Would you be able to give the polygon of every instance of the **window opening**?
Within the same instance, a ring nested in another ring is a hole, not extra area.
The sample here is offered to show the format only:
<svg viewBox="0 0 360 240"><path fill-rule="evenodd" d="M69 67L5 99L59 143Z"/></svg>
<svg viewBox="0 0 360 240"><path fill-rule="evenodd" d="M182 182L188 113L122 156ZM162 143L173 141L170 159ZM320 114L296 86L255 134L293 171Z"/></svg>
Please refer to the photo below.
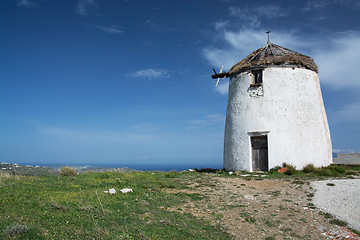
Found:
<svg viewBox="0 0 360 240"><path fill-rule="evenodd" d="M261 86L263 82L262 75L262 70L253 70L252 73L252 79L251 86Z"/></svg>

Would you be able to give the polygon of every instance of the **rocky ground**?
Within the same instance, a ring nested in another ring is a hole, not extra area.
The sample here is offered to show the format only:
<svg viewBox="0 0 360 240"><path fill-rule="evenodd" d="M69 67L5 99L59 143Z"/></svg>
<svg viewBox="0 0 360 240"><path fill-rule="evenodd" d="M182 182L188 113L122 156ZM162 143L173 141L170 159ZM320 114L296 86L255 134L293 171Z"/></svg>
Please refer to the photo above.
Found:
<svg viewBox="0 0 360 240"><path fill-rule="evenodd" d="M346 224L338 221L328 214L324 213L314 206L312 202L314 195L314 190L311 185L310 181L298 179L265 179L260 176L255 179L246 178L212 177L197 179L193 179L188 182L189 189L180 190L185 193L192 194L197 193L205 197L198 201L190 201L180 206L171 209L169 210L190 213L222 227L226 231L231 233L235 239L346 239L360 239L353 233L346 228L340 228L338 225ZM329 235L335 235L340 232L346 237L342 238L338 238Z"/></svg>

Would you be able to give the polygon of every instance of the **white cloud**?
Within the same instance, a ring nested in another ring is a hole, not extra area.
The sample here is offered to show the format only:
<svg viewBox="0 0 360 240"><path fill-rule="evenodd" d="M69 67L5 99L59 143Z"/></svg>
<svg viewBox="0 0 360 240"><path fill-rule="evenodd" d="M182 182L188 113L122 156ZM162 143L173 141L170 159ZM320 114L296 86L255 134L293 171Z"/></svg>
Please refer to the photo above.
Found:
<svg viewBox="0 0 360 240"><path fill-rule="evenodd" d="M171 27L166 26L160 21L156 20L154 16L153 16L146 20L145 25L146 28L151 31L159 32L163 34L175 31L176 29L174 27L170 26Z"/></svg>
<svg viewBox="0 0 360 240"><path fill-rule="evenodd" d="M79 13L79 14L84 16L88 14L88 9L89 7L93 7L97 5L96 4L95 0L79 0L76 8L76 12Z"/></svg>
<svg viewBox="0 0 360 240"><path fill-rule="evenodd" d="M259 16L253 13L248 8L230 7L230 14L232 17L236 17L242 20L250 27L259 27L261 22Z"/></svg>
<svg viewBox="0 0 360 240"><path fill-rule="evenodd" d="M139 78L147 78L151 79L160 78L164 78L169 77L168 70L162 69L154 69L151 68L147 69L139 70L131 74L129 74L130 77Z"/></svg>
<svg viewBox="0 0 360 240"><path fill-rule="evenodd" d="M75 142L81 144L86 144L103 143L101 144L112 143L117 144L124 143L128 143L133 142L131 143L146 142L153 141L158 138L156 135L152 134L137 132L128 132L106 131L98 131L80 130L63 128L51 127L39 127L38 130L41 134L47 135L59 140L69 142Z"/></svg>
<svg viewBox="0 0 360 240"><path fill-rule="evenodd" d="M330 122L337 123L341 123L352 122L359 123L360 121L360 101L358 102L354 102L344 106L343 108L331 114L329 114L329 118Z"/></svg>
<svg viewBox="0 0 360 240"><path fill-rule="evenodd" d="M38 6L39 4L31 0L20 0L18 1L17 2L17 6L22 7L26 7L30 8Z"/></svg>
<svg viewBox="0 0 360 240"><path fill-rule="evenodd" d="M211 65L218 69L220 69L223 65L225 70L227 70L233 65L236 58L236 54L228 49L220 49L211 47L207 47L202 50L202 52L205 58L209 61Z"/></svg>
<svg viewBox="0 0 360 240"><path fill-rule="evenodd" d="M275 4L267 4L269 5L260 6L253 8L243 7L239 7L231 6L229 9L230 12L230 16L238 18L244 21L243 24L253 28L255 27L259 27L261 23L261 18L267 18L269 19L282 17L286 16L290 14L290 10L281 8L279 5Z"/></svg>
<svg viewBox="0 0 360 240"><path fill-rule="evenodd" d="M223 95L224 95L228 94L229 84L229 82L227 81L224 83L219 83L219 84L215 89L215 91Z"/></svg>
<svg viewBox="0 0 360 240"><path fill-rule="evenodd" d="M305 7L301 9L303 10L301 11L311 11L327 7L327 6L335 4L340 5L349 5L355 7L359 7L359 1L357 0L308 0Z"/></svg>
<svg viewBox="0 0 360 240"><path fill-rule="evenodd" d="M310 11L318 9L325 7L333 2L334 1L326 0L310 0L312 1L308 1L306 5L302 10L305 11Z"/></svg>
<svg viewBox="0 0 360 240"><path fill-rule="evenodd" d="M121 27L115 25L107 26L95 25L91 24L92 27L99 29L107 33L123 33L123 29L122 31Z"/></svg>
<svg viewBox="0 0 360 240"><path fill-rule="evenodd" d="M214 23L215 30L218 31L222 30L223 29L229 24L229 20L225 21L220 20L220 21Z"/></svg>
<svg viewBox="0 0 360 240"><path fill-rule="evenodd" d="M289 9L284 9L279 6L280 5L272 4L268 4L270 5L259 6L254 9L254 12L259 15L262 16L269 18L276 18L283 17L289 15L290 11Z"/></svg>
<svg viewBox="0 0 360 240"><path fill-rule="evenodd" d="M333 149L332 152L335 153L354 153L359 152L359 150L347 149Z"/></svg>
<svg viewBox="0 0 360 240"><path fill-rule="evenodd" d="M327 44L326 48L322 48L319 46L314 46L314 48L319 47L318 49L314 51L314 58L319 67L319 74L321 82L331 87L340 89L349 87L360 88L360 77L359 73L360 59L360 32L348 32L339 34L341 36L336 36L331 40Z"/></svg>
<svg viewBox="0 0 360 240"><path fill-rule="evenodd" d="M200 119L190 120L187 122L193 124L200 126L206 126L215 125L221 123L225 123L225 116L221 114L209 114Z"/></svg>
<svg viewBox="0 0 360 240"><path fill-rule="evenodd" d="M42 155L48 158L52 157L52 161L78 161L97 162L102 161L129 162L147 160L155 161L159 162L170 159L175 159L179 161L192 161L195 159L205 159L214 161L221 156L223 129L224 121L216 125L207 126L205 122L201 122L187 125L193 125L192 129L184 127L182 123L176 124L169 128L169 126L164 127L164 122L159 122L154 125L145 123L144 126L127 126L123 130L117 131L108 131L81 129L77 129L43 126L38 128L38 133L42 135L44 142L40 144L40 148L35 144L34 148L37 156L40 149L42 151ZM220 118L224 120L224 116L215 114L208 116L205 120L212 122L218 122ZM27 152L27 157L33 153Z"/></svg>
<svg viewBox="0 0 360 240"><path fill-rule="evenodd" d="M244 28L237 32L231 31L226 30L220 34L224 43L221 48L207 47L203 48L203 54L206 59L214 66L218 68L224 66L227 70L233 65L241 60L257 49L265 45L267 40L266 31L265 29L259 30L252 29ZM296 48L294 49L308 48L310 44L306 41L302 41L297 38L294 32L289 31L283 32L278 31L271 37L271 41L288 48Z"/></svg>

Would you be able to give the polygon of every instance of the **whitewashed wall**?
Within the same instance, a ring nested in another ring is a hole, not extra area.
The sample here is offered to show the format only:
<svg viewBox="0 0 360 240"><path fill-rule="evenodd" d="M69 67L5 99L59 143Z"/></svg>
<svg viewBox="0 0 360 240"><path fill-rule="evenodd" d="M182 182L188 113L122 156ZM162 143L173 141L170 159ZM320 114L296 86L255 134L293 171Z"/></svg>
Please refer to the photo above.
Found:
<svg viewBox="0 0 360 240"><path fill-rule="evenodd" d="M317 73L307 69L293 68L270 67L263 70L263 86L250 90L251 72L244 72L230 79L224 143L224 168L228 170L243 170L252 171L250 135L258 133L267 133L268 139L268 151L269 169L282 164L284 162L292 164L298 169L302 169L306 165L312 163L317 167L326 166L332 163L332 148L330 134Z"/></svg>

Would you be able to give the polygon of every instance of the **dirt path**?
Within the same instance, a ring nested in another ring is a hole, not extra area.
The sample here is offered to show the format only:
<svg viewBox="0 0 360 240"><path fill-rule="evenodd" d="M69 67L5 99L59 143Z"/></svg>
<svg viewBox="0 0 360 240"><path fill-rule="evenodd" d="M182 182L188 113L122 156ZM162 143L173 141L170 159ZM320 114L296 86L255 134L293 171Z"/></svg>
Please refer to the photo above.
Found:
<svg viewBox="0 0 360 240"><path fill-rule="evenodd" d="M286 180L256 179L217 177L207 177L194 179L188 182L189 189L182 190L190 195L196 193L204 196L203 200L195 201L190 201L171 210L191 213L196 216L212 222L215 225L219 225L234 236L234 239L327 239L324 233L339 227L330 223L332 219L330 215L322 213L312 204L312 200L314 193L309 181L305 181L297 179Z"/></svg>

